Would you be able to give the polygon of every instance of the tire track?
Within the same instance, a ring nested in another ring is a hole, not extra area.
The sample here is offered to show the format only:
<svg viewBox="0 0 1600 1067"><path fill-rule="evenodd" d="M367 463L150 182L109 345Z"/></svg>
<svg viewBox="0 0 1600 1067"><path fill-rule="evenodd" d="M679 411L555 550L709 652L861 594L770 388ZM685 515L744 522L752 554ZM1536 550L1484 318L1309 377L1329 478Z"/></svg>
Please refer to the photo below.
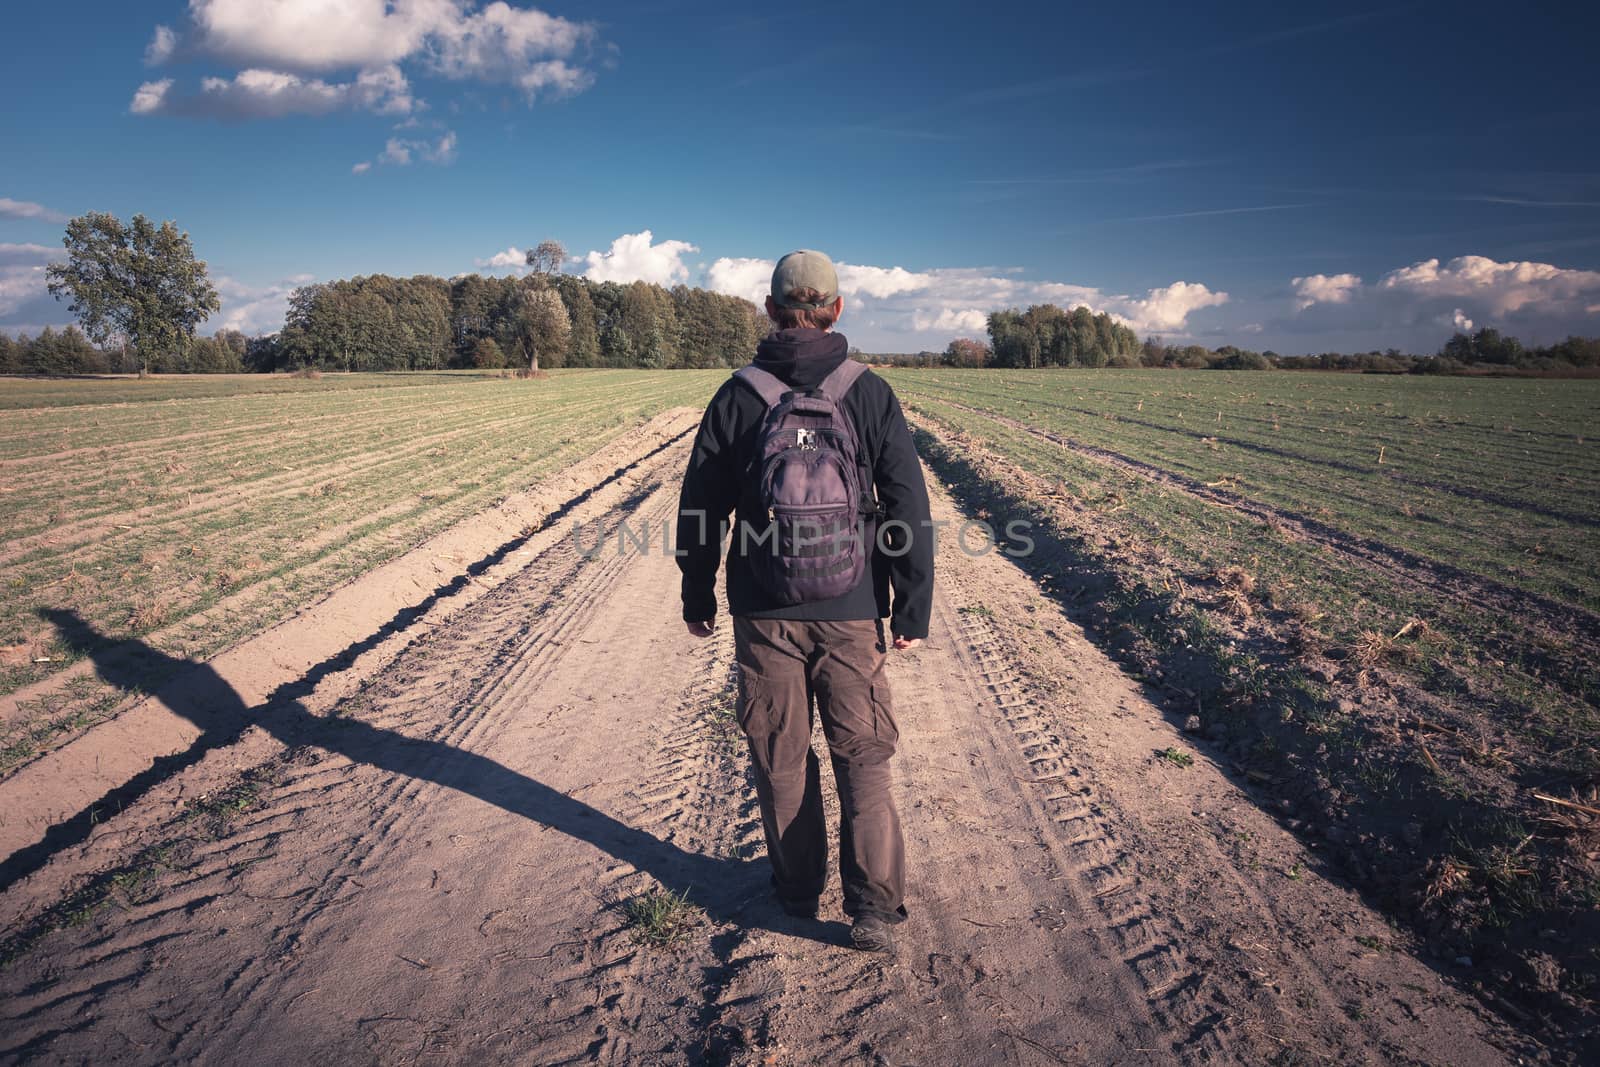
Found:
<svg viewBox="0 0 1600 1067"><path fill-rule="evenodd" d="M1201 1064L1239 1061L1249 1048L1205 995L1205 975L1185 957L1176 938L1141 888L1142 880L1136 859L1120 842L1113 815L1072 757L997 632L984 615L966 604L959 606L960 655L993 706L1029 772L1030 793L1040 813L1045 842L1062 876L1061 883L1076 916L1094 916L1102 944L1129 969L1154 1020L1170 1040L1169 1050L1176 1062Z"/></svg>
<svg viewBox="0 0 1600 1067"><path fill-rule="evenodd" d="M284 959L310 953L322 942L340 937L341 905L355 898L369 873L382 871L398 849L411 847L411 830L446 790L468 788L440 766L450 751L484 751L538 690L541 681L575 648L570 635L594 616L597 603L608 597L632 559L623 553L602 552L589 559L579 552L572 537L560 537L518 575L478 602L472 613L411 646L369 689L365 697L377 710L366 722L396 735L437 743L436 753L403 774L385 776L339 798L339 806L352 815L329 833L340 842L324 859L325 871L297 906L278 921L263 959ZM624 503L601 519L610 538L624 519L638 517L660 529L660 522L675 505L675 496L665 491L665 474L682 462L681 447L665 451L637 478L638 486ZM244 1032L263 1025L279 1001L271 991L273 983L293 974L293 969L256 966L239 975L230 996L239 1005L227 1031ZM177 1053L197 1055L219 1037L196 1029ZM366 828L349 836L351 824Z"/></svg>

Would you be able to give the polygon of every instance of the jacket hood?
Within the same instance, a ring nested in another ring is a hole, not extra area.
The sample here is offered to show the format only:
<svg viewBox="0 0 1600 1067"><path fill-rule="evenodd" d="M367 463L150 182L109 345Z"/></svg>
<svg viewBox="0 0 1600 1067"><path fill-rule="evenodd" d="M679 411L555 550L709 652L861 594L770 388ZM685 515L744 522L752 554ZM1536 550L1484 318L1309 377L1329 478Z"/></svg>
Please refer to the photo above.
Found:
<svg viewBox="0 0 1600 1067"><path fill-rule="evenodd" d="M786 384L797 389L812 389L848 357L849 345L846 337L837 333L805 328L774 331L758 345L754 365L771 373Z"/></svg>

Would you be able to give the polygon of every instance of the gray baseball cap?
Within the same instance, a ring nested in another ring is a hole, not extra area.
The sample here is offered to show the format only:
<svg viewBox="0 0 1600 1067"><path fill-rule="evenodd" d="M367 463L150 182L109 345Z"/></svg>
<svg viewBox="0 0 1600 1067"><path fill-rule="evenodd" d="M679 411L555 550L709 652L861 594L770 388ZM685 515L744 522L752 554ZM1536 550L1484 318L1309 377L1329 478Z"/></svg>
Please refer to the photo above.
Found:
<svg viewBox="0 0 1600 1067"><path fill-rule="evenodd" d="M771 295L775 304L790 308L816 310L832 304L838 297L838 277L833 263L827 255L819 251L801 249L783 256L778 262L772 276ZM807 287L823 295L816 303L807 303L789 299L787 294Z"/></svg>

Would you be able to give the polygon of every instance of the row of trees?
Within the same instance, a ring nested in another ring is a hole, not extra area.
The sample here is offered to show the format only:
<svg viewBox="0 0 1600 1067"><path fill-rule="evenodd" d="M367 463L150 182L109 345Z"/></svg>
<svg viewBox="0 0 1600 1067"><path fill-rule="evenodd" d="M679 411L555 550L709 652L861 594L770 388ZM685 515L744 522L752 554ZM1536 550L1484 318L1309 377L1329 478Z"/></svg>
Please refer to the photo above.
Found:
<svg viewBox="0 0 1600 1067"><path fill-rule="evenodd" d="M1276 366L1286 369L1354 371L1369 373L1462 374L1514 374L1559 375L1593 371L1600 367L1600 338L1569 337L1552 345L1527 347L1517 339L1488 326L1471 334L1458 332L1433 356L1408 355L1392 348L1382 352L1334 353L1297 357L1272 357Z"/></svg>
<svg viewBox="0 0 1600 1067"><path fill-rule="evenodd" d="M75 325L59 330L47 326L37 336L21 335L15 338L0 333L0 374L57 375L80 374L129 373L151 370L167 373L237 373L246 370L249 353L259 342L236 330L224 330L211 337L191 338L181 351L160 354L148 363L142 362L131 346L97 346Z"/></svg>
<svg viewBox="0 0 1600 1067"><path fill-rule="evenodd" d="M1140 341L1134 332L1105 313L1093 313L1083 305L1068 311L1051 304L1030 306L1025 311L1007 310L992 312L988 319L990 352L985 364L1000 367L1093 367L1138 365ZM971 352L963 352L957 358L970 358Z"/></svg>
<svg viewBox="0 0 1600 1067"><path fill-rule="evenodd" d="M746 361L769 326L761 310L746 300L680 285L668 289L648 283L597 282L559 274L566 250L548 239L527 254L528 276L515 278L374 275L305 286L293 292L283 330L266 338L247 338L236 330L197 340L196 328L221 306L203 262L196 259L187 233L136 214L128 225L108 213L91 213L69 221L64 242L68 261L48 266L48 291L66 301L84 326L11 340L0 334L0 373L50 374L145 370L188 373L317 368L358 371L560 366L661 368L733 366ZM1491 327L1454 335L1436 356L1416 357L1396 351L1292 357L1237 348L1165 345L1159 337L1143 341L1108 314L1045 304L992 312L987 319L988 344L968 338L953 340L944 353L873 357L891 364L1015 367L1158 367L1244 369L1328 369L1391 373L1562 373L1600 368L1600 339L1571 337L1554 345L1533 349Z"/></svg>
<svg viewBox="0 0 1600 1067"><path fill-rule="evenodd" d="M450 280L429 276L403 278L375 275L301 287L292 294L285 329L250 355L251 369L270 370L313 366L325 369L361 371L437 369L447 367L618 367L663 368L732 366L746 361L767 329L765 315L747 301L681 285L669 289L643 282L621 284L536 272L520 279L466 275Z"/></svg>
<svg viewBox="0 0 1600 1067"><path fill-rule="evenodd" d="M1104 314L1094 315L1081 306L1068 313L1052 305L1038 305L1022 311L1006 310L989 315L989 344L970 338L954 339L943 352L865 356L868 361L889 366L1026 367L1044 366L1254 370L1291 369L1354 371L1366 373L1471 374L1565 374L1600 369L1600 339L1571 336L1550 346L1526 347L1518 339L1491 328L1454 335L1435 356L1415 356L1394 349L1356 353L1328 353L1312 356L1283 356L1271 351L1258 352L1233 346L1172 345L1155 336L1139 342L1132 332Z"/></svg>

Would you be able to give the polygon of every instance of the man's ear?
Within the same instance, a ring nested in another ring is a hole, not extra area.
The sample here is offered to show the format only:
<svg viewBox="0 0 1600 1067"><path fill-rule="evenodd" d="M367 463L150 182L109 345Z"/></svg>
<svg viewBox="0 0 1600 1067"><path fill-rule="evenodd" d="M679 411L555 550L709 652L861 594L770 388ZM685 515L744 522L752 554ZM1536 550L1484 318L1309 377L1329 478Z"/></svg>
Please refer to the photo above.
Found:
<svg viewBox="0 0 1600 1067"><path fill-rule="evenodd" d="M833 307L833 317L836 324L842 315L843 303L842 294L836 298Z"/></svg>
<svg viewBox="0 0 1600 1067"><path fill-rule="evenodd" d="M770 294L765 301L765 310L769 319L776 323L778 318L777 313L776 306Z"/></svg>

